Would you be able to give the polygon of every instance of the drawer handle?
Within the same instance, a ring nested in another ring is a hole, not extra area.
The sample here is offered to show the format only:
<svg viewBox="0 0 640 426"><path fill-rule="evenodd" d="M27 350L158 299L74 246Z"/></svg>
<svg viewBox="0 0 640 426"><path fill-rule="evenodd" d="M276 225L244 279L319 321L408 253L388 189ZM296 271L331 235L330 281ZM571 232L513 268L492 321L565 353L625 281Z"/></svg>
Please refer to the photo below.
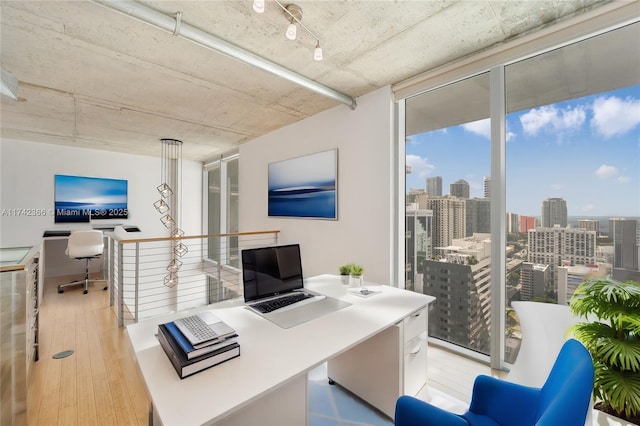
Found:
<svg viewBox="0 0 640 426"><path fill-rule="evenodd" d="M419 311L419 312L411 314L412 317L419 317L422 313L422 311Z"/></svg>
<svg viewBox="0 0 640 426"><path fill-rule="evenodd" d="M422 347L422 344L417 344L410 352L410 354L414 355L421 351Z"/></svg>

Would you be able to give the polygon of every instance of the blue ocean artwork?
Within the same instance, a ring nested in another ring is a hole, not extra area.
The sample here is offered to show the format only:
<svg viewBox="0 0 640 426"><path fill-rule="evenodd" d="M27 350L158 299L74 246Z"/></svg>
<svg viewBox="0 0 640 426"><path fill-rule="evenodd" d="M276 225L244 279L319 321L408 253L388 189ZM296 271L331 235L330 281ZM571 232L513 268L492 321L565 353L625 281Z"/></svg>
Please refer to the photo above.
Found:
<svg viewBox="0 0 640 426"><path fill-rule="evenodd" d="M268 199L268 216L274 216L331 219L337 219L336 187L337 175L337 149L306 156L269 164Z"/></svg>
<svg viewBox="0 0 640 426"><path fill-rule="evenodd" d="M128 218L127 187L127 181L119 179L98 178L60 175L55 175L55 222L86 222L92 219L105 219Z"/></svg>
<svg viewBox="0 0 640 426"><path fill-rule="evenodd" d="M335 186L331 187L323 186L324 187L287 188L277 189L269 191L269 207L268 212L269 216L313 217L331 219L336 217L336 195Z"/></svg>

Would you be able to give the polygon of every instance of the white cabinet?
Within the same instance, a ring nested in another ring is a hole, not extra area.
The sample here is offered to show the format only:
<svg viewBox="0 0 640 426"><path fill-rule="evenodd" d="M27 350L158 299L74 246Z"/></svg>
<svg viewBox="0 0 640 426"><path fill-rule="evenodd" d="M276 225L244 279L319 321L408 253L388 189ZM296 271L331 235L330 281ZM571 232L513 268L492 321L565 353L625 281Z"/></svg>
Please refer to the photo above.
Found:
<svg viewBox="0 0 640 426"><path fill-rule="evenodd" d="M346 388L390 417L394 418L395 404L398 397L405 394L416 395L427 382L427 326L428 316L426 307L411 314L393 326L328 361L328 376L330 380Z"/></svg>
<svg viewBox="0 0 640 426"><path fill-rule="evenodd" d="M17 425L26 424L27 387L31 363L37 359L37 278L38 260L37 255L31 247L0 248L0 411L0 425Z"/></svg>

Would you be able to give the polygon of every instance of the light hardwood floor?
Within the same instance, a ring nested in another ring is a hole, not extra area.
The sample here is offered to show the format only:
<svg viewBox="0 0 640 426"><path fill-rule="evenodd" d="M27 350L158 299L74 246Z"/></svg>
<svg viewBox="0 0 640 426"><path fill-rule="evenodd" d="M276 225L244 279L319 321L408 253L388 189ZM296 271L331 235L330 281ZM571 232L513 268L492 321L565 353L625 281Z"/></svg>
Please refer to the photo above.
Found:
<svg viewBox="0 0 640 426"><path fill-rule="evenodd" d="M83 295L81 287L66 288L64 294L58 294L56 290L57 282L48 280L44 288L43 302L40 308L40 347L39 360L33 364L29 384L27 402L27 425L148 425L149 399L142 379L138 371L125 328L118 328L116 318L109 304L108 291L103 291L102 283L91 284L88 295ZM66 350L74 350L73 355L62 359L53 359L52 355Z"/></svg>

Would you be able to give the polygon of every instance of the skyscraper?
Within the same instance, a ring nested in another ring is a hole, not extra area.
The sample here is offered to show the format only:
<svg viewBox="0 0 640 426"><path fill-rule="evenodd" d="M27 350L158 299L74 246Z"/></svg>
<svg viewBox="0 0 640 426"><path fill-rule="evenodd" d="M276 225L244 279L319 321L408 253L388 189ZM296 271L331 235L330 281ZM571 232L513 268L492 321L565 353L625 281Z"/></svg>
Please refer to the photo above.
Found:
<svg viewBox="0 0 640 426"><path fill-rule="evenodd" d="M549 265L534 264L529 262L524 262L520 270L521 300L526 301L530 301L535 299L544 297L549 279Z"/></svg>
<svg viewBox="0 0 640 426"><path fill-rule="evenodd" d="M598 236L600 235L600 231L599 222L598 220L588 219L580 219L578 222L578 227L581 228L589 230L595 231Z"/></svg>
<svg viewBox="0 0 640 426"><path fill-rule="evenodd" d="M614 249L613 277L618 280L640 280L640 224L638 220L634 219L612 218L610 221L609 235L612 236Z"/></svg>
<svg viewBox="0 0 640 426"><path fill-rule="evenodd" d="M439 249L443 247L449 246L454 238L464 238L466 231L466 200L462 200L454 197L446 196L447 197L427 198L424 202L424 206L420 202L420 208L425 208L433 211L433 233L432 237L433 245L433 255L440 255Z"/></svg>
<svg viewBox="0 0 640 426"><path fill-rule="evenodd" d="M434 176L436 177L427 178L426 183L427 194L431 197L442 197L442 176Z"/></svg>
<svg viewBox="0 0 640 426"><path fill-rule="evenodd" d="M543 200L541 210L541 227L552 227L555 225L559 225L563 228L567 226L568 221L567 214L567 208L566 201L561 198L548 198Z"/></svg>
<svg viewBox="0 0 640 426"><path fill-rule="evenodd" d="M469 237L476 233L490 233L490 200L483 198L475 198L466 200L466 231L465 236Z"/></svg>
<svg viewBox="0 0 640 426"><path fill-rule="evenodd" d="M406 260L405 271L405 288L422 293L423 277L423 266L424 260L432 258L432 226L433 212L425 209L420 209L417 203L406 205L405 240L405 256Z"/></svg>
<svg viewBox="0 0 640 426"><path fill-rule="evenodd" d="M450 195L461 198L466 198L466 199L470 198L470 186L468 182L461 179L451 184L450 185Z"/></svg>
<svg viewBox="0 0 640 426"><path fill-rule="evenodd" d="M424 264L424 293L435 296L436 301L430 310L429 335L446 340L483 353L488 353L489 341L490 311L489 307L490 293L491 243L488 234L477 234L472 237L454 240L452 247L448 248L439 261L427 260Z"/></svg>
<svg viewBox="0 0 640 426"><path fill-rule="evenodd" d="M484 198L490 198L491 196L491 178L485 176L484 179Z"/></svg>
<svg viewBox="0 0 640 426"><path fill-rule="evenodd" d="M596 231L588 231L584 229L555 226L556 227L541 227L528 231L528 262L539 264L551 265L550 276L552 285L548 290L557 292L557 271L559 266L564 265L569 266L595 264L596 252Z"/></svg>
<svg viewBox="0 0 640 426"><path fill-rule="evenodd" d="M521 215L519 219L520 225L520 231L518 232L524 233L528 232L530 229L534 229L536 225L536 219L533 217Z"/></svg>

